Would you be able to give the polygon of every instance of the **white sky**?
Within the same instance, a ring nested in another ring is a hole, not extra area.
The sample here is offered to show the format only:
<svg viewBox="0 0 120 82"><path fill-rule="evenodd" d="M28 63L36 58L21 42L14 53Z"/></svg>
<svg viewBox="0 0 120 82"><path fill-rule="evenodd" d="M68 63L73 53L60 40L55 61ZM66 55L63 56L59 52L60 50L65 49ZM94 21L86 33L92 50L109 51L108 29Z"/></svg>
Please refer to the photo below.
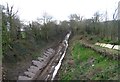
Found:
<svg viewBox="0 0 120 82"><path fill-rule="evenodd" d="M19 11L18 14L21 20L25 20L29 21L38 19L37 18L37 17L41 17L43 13L43 12L47 12L49 15L53 16L54 19L59 20L68 20L68 16L71 14L75 14L73 13L79 14L85 17L86 18L91 18L96 11L99 11L101 13L105 13L106 9L108 13L108 19L111 19L112 18L112 14L113 14L118 5L118 3L120 0L0 0L0 4L2 4L6 5L6 1L9 5L14 5L14 10L18 10Z"/></svg>

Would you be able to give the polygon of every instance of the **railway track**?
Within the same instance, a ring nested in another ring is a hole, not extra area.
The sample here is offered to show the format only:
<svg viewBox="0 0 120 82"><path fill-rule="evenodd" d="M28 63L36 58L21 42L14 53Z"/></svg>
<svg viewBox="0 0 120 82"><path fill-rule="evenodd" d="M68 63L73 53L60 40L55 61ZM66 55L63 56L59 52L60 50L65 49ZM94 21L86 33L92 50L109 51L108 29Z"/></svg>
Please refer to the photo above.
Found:
<svg viewBox="0 0 120 82"><path fill-rule="evenodd" d="M45 81L50 80L54 80L55 77L61 65L63 59L65 55L68 45L68 40L71 34L71 30L65 37L65 39L60 43L59 44L59 45L54 48L50 48L46 49L46 51L44 52L42 57L38 57L36 60L32 60L32 64L31 65L23 74L23 75L18 76L18 78L17 82L21 81L22 80L26 80L30 81L37 80L47 80Z"/></svg>

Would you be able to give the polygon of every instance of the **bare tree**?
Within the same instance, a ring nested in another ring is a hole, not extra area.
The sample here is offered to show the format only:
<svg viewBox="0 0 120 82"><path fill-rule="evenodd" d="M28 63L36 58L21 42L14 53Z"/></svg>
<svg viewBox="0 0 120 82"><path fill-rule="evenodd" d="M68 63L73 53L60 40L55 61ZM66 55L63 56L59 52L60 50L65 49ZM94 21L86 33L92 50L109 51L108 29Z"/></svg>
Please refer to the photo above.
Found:
<svg viewBox="0 0 120 82"><path fill-rule="evenodd" d="M83 17L84 16L80 16L79 14L71 14L69 17L70 20L81 21L82 21Z"/></svg>
<svg viewBox="0 0 120 82"><path fill-rule="evenodd" d="M42 24L46 24L51 21L53 17L49 15L47 14L49 13L44 12L42 18L39 18L36 20L41 21L44 23Z"/></svg>

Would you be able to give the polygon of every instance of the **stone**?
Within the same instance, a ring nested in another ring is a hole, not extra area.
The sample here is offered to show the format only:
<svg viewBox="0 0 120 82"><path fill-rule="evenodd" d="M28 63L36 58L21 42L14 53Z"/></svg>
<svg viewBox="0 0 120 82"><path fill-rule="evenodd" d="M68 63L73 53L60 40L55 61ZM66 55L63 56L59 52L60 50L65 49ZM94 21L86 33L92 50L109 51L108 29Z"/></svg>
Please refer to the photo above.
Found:
<svg viewBox="0 0 120 82"><path fill-rule="evenodd" d="M55 51L51 48L48 48L50 49L48 49L46 50L53 53Z"/></svg>
<svg viewBox="0 0 120 82"><path fill-rule="evenodd" d="M95 64L92 64L92 68L94 65Z"/></svg>
<svg viewBox="0 0 120 82"><path fill-rule="evenodd" d="M35 64L36 63L40 63L40 61L34 60L32 60L32 63Z"/></svg>
<svg viewBox="0 0 120 82"><path fill-rule="evenodd" d="M40 62L44 61L44 58L39 57L37 58Z"/></svg>
<svg viewBox="0 0 120 82"><path fill-rule="evenodd" d="M32 64L36 66L40 69L43 68L43 64L45 63L37 61L31 61L34 63Z"/></svg>
<svg viewBox="0 0 120 82"><path fill-rule="evenodd" d="M28 68L28 71L33 73L35 74L40 70L38 69Z"/></svg>
<svg viewBox="0 0 120 82"><path fill-rule="evenodd" d="M60 56L62 53L63 52L60 52Z"/></svg>
<svg viewBox="0 0 120 82"><path fill-rule="evenodd" d="M111 48L114 46L110 44L106 44L105 48L106 47L111 49Z"/></svg>
<svg viewBox="0 0 120 82"><path fill-rule="evenodd" d="M44 55L41 57L45 60L43 61L48 61L49 58L50 60L50 57Z"/></svg>
<svg viewBox="0 0 120 82"><path fill-rule="evenodd" d="M36 61L31 61L34 63L32 64L36 66L40 69L42 69L46 64L44 60L44 62Z"/></svg>
<svg viewBox="0 0 120 82"><path fill-rule="evenodd" d="M49 58L45 56L42 57L44 58L38 57L38 60L43 63L43 67L46 66L49 61L50 58Z"/></svg>
<svg viewBox="0 0 120 82"><path fill-rule="evenodd" d="M40 61L36 60L32 60L32 63L37 63L35 62L40 63Z"/></svg>
<svg viewBox="0 0 120 82"><path fill-rule="evenodd" d="M105 47L107 45L105 43L101 43L100 45L101 47Z"/></svg>
<svg viewBox="0 0 120 82"><path fill-rule="evenodd" d="M95 45L100 45L100 43L95 43Z"/></svg>
<svg viewBox="0 0 120 82"><path fill-rule="evenodd" d="M46 54L51 54L53 53L49 51L45 51Z"/></svg>
<svg viewBox="0 0 120 82"><path fill-rule="evenodd" d="M31 80L33 79L26 76L20 76L19 75L18 80Z"/></svg>
<svg viewBox="0 0 120 82"><path fill-rule="evenodd" d="M48 57L49 57L50 54L46 53L43 54Z"/></svg>
<svg viewBox="0 0 120 82"><path fill-rule="evenodd" d="M38 67L34 66L30 66L30 69L40 69Z"/></svg>
<svg viewBox="0 0 120 82"><path fill-rule="evenodd" d="M26 71L25 73L24 71L24 74L30 77L31 78L32 78L36 75L34 73Z"/></svg>
<svg viewBox="0 0 120 82"><path fill-rule="evenodd" d="M119 45L115 45L113 48L113 49L120 50L120 46Z"/></svg>

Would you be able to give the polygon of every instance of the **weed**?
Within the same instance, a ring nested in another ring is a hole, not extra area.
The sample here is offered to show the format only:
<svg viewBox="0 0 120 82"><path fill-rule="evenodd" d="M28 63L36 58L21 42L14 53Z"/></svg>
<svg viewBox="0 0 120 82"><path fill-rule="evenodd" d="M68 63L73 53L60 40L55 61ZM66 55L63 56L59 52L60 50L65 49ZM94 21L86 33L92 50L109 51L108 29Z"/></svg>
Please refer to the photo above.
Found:
<svg viewBox="0 0 120 82"><path fill-rule="evenodd" d="M71 49L71 51L69 50L72 55L68 55L66 56L71 56L75 62L74 65L75 63L74 67L70 67L66 62L64 66L63 64L63 68L68 68L66 69L61 70L63 71L67 71L64 73L65 72L60 72L60 76L61 74L60 79L63 80L74 80L72 79L79 80L77 79L82 80L89 80L87 79L94 80L117 80L118 78L117 79L118 71L118 62L114 60L112 60L102 56L98 53L88 48L83 47L78 41L73 41L73 43L71 44L69 49Z"/></svg>

